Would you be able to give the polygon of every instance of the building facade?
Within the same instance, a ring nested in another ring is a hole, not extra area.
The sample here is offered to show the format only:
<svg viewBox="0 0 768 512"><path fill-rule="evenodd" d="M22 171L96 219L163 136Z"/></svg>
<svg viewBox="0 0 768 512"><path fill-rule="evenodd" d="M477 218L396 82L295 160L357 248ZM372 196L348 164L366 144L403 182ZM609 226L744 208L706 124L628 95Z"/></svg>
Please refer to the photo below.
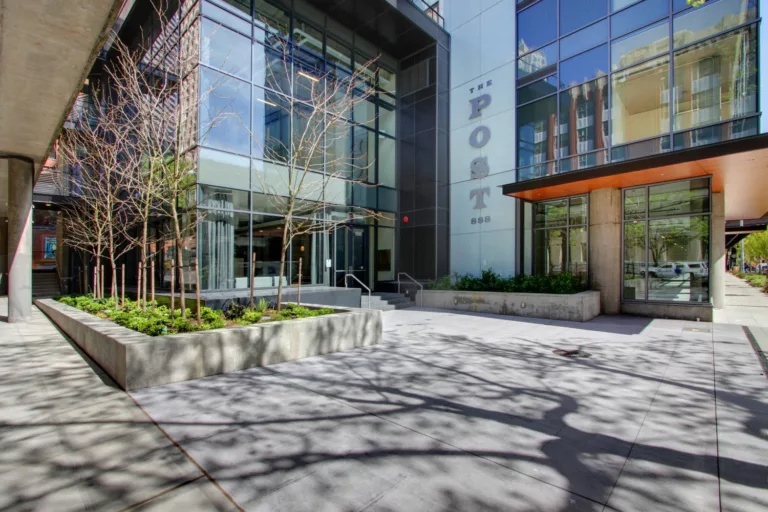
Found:
<svg viewBox="0 0 768 512"><path fill-rule="evenodd" d="M683 0L532 0L489 2L447 1L443 9L452 44L451 104L451 270L476 274L490 268L503 274L571 272L580 276L591 289L601 290L604 313L622 312L707 319L723 299L725 221L763 217L768 211L766 199L748 191L749 185L765 186L765 120L761 118L761 4L758 0L711 0L696 9Z"/></svg>
<svg viewBox="0 0 768 512"><path fill-rule="evenodd" d="M298 237L289 248L284 285L343 286L349 274L375 291L393 291L403 273L422 282L455 273L546 274L570 272L601 293L603 312L650 314L707 319L722 302L726 224L751 225L768 213L767 122L761 115L764 52L758 51L764 37L761 0L710 0L695 9L684 0L499 0L485 2L401 0L198 0L185 2L178 37L194 55L190 72L203 92L215 89L199 107L196 136L189 146L195 158L200 225L183 249L199 261L203 292L235 294L253 286L265 290L277 286L283 219L262 190L265 182L279 183L288 157L266 147L274 141L289 149L300 125L285 107L303 102L302 82L324 74L346 77L372 58L377 59L364 81L373 94L349 115L317 172L330 172L331 164L368 167L367 186L342 181L321 199L328 206L313 222L343 221L341 229ZM138 0L121 21L120 35L127 41L151 30L151 12ZM380 213L377 219L358 218L350 212L362 206ZM156 281L167 287L171 276L161 262ZM277 49L290 48L287 60ZM170 245L159 257L169 258Z"/></svg>

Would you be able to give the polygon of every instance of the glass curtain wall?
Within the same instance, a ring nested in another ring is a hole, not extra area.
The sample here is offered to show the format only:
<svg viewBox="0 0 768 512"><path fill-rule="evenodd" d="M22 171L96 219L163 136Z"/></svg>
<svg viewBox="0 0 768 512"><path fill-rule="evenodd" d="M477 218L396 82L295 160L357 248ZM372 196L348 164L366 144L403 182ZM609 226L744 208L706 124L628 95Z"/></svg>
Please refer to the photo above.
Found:
<svg viewBox="0 0 768 512"><path fill-rule="evenodd" d="M711 0L694 9L684 0L542 0L518 2L517 29L518 181L758 134L759 109L757 102L757 0Z"/></svg>
<svg viewBox="0 0 768 512"><path fill-rule="evenodd" d="M702 303L709 301L710 193L710 178L696 179L628 189L623 190L623 300Z"/></svg>
<svg viewBox="0 0 768 512"><path fill-rule="evenodd" d="M579 276L583 282L587 283L588 259L588 196L574 196L567 198L536 203L532 204L533 226L533 273L540 275L556 274L565 271Z"/></svg>
<svg viewBox="0 0 768 512"><path fill-rule="evenodd" d="M314 171L307 179L321 183L328 172L368 182L368 186L356 185L342 179L335 179L327 186L313 187L312 197L301 197L302 201L326 203L333 212L316 213L307 222L338 221L336 209L348 215L354 205L382 212L397 212L396 173L396 61L353 33L319 13L289 11L267 0L201 0L199 74L200 93L198 173L201 219L198 235L203 289L248 288L252 257L256 258L254 273L257 287L277 285L282 231L281 210L269 194L285 194L289 161L301 161L302 155L292 154L296 137L306 128L304 112L309 108L310 88L318 85L318 77L326 75L342 81L379 54L379 60L372 66L359 90L373 90L371 98L347 113L337 132L325 136L326 151L315 154L309 165ZM332 252L329 233L311 233L294 238L287 254L285 283L298 283L300 260L302 284L332 284L326 262ZM382 226L383 233L371 235L371 253L365 262L373 276L377 273L376 247L394 252L395 239L391 225ZM376 277L387 278L389 272L381 271Z"/></svg>

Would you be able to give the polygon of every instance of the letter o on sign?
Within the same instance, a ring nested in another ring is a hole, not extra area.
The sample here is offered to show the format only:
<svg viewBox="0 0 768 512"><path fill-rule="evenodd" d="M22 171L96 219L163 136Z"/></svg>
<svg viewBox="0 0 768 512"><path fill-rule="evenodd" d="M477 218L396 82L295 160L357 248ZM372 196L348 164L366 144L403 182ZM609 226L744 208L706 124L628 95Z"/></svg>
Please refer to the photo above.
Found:
<svg viewBox="0 0 768 512"><path fill-rule="evenodd" d="M485 126L477 126L471 133L469 139L471 146L475 148L481 148L487 144L490 139L491 135L489 128Z"/></svg>

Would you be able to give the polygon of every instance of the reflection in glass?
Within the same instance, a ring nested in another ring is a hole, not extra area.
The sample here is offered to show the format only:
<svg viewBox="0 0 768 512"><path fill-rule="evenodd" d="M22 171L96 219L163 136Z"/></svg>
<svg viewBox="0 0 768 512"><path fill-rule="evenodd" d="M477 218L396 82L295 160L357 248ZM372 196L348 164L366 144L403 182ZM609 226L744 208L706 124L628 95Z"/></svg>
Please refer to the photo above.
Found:
<svg viewBox="0 0 768 512"><path fill-rule="evenodd" d="M396 110L395 99L385 94L379 94L379 130L384 133L394 136L396 133Z"/></svg>
<svg viewBox="0 0 768 512"><path fill-rule="evenodd" d="M290 94L291 90L289 77L290 73L290 65L283 60L281 51L269 49L263 45L258 43L253 43L253 80L254 84L286 94Z"/></svg>
<svg viewBox="0 0 768 512"><path fill-rule="evenodd" d="M669 57L665 56L613 74L612 79L612 131L611 138L613 145L652 137L670 132L669 115L670 110L669 77Z"/></svg>
<svg viewBox="0 0 768 512"><path fill-rule="evenodd" d="M557 53L558 43L554 43L546 47L539 49L524 56L518 59L517 75L518 80L532 74L531 80L536 77L555 72L557 64Z"/></svg>
<svg viewBox="0 0 768 512"><path fill-rule="evenodd" d="M245 191L226 188L203 185L201 188L201 198L199 206L208 208L249 211L249 202L248 204L249 193Z"/></svg>
<svg viewBox="0 0 768 512"><path fill-rule="evenodd" d="M611 36L614 38L649 24L669 14L669 0L644 0L616 14L611 17Z"/></svg>
<svg viewBox="0 0 768 512"><path fill-rule="evenodd" d="M608 59L608 45L603 45L571 58L560 63L560 81L561 87L569 87L573 85L581 83L590 79L606 76L609 70Z"/></svg>
<svg viewBox="0 0 768 512"><path fill-rule="evenodd" d="M273 34L287 38L289 35L290 15L278 7L270 3L266 0L255 0L255 25L263 29L269 34Z"/></svg>
<svg viewBox="0 0 768 512"><path fill-rule="evenodd" d="M206 210L199 226L198 242L200 246L201 266L201 287L208 290L240 288L248 288L248 277L249 214L218 210Z"/></svg>
<svg viewBox="0 0 768 512"><path fill-rule="evenodd" d="M262 215L253 215L252 238L252 249L255 254L256 263L254 269L254 287L259 288L276 286L278 282L282 245L282 238L284 226L282 218ZM290 273L286 271L283 283L287 284L286 276Z"/></svg>
<svg viewBox="0 0 768 512"><path fill-rule="evenodd" d="M709 298L709 216L694 216L669 219L649 220L648 225L648 252L650 260L648 264L648 300L673 301L707 302Z"/></svg>
<svg viewBox="0 0 768 512"><path fill-rule="evenodd" d="M378 151L378 183L381 185L394 188L396 187L396 140L383 136L379 136L378 141L379 146Z"/></svg>
<svg viewBox="0 0 768 512"><path fill-rule="evenodd" d="M669 22L665 21L658 24L640 30L623 38L614 41L611 46L612 70L623 68L669 51Z"/></svg>
<svg viewBox="0 0 768 512"><path fill-rule="evenodd" d="M572 225L587 224L587 199L584 195L579 197L573 197L569 198L569 224Z"/></svg>
<svg viewBox="0 0 768 512"><path fill-rule="evenodd" d="M607 77L575 87L560 93L560 158L604 148L607 146L608 126L608 102ZM598 160L595 165L605 163L604 153L599 153Z"/></svg>
<svg viewBox="0 0 768 512"><path fill-rule="evenodd" d="M690 180L666 183L649 187L649 217L659 217L685 214L709 212L710 208L709 181L708 177Z"/></svg>
<svg viewBox="0 0 768 512"><path fill-rule="evenodd" d="M640 188L636 189L628 189L624 191L624 220L642 219L646 217L646 188Z"/></svg>
<svg viewBox="0 0 768 512"><path fill-rule="evenodd" d="M553 40L557 37L557 0L542 0L531 7L519 13L517 17L517 22L518 30L517 39L518 55L524 54L533 49L541 46Z"/></svg>
<svg viewBox="0 0 768 512"><path fill-rule="evenodd" d="M250 134L248 128L250 121L250 86L245 82L206 68L201 68L201 85L200 128L199 132L201 144L220 149L248 155L250 145Z"/></svg>
<svg viewBox="0 0 768 512"><path fill-rule="evenodd" d="M529 84L518 89L518 103L523 104L548 95L557 92L558 88L557 76L554 75Z"/></svg>
<svg viewBox="0 0 768 512"><path fill-rule="evenodd" d="M709 2L699 8L692 9L675 17L673 23L674 33L673 37L675 49L682 46L756 19L757 15L757 0L720 0L716 2Z"/></svg>
<svg viewBox="0 0 768 512"><path fill-rule="evenodd" d="M290 113L288 101L284 96L254 86L253 91L253 156L258 158L283 162L288 161L290 154Z"/></svg>
<svg viewBox="0 0 768 512"><path fill-rule="evenodd" d="M534 273L540 275L559 273L565 270L567 245L567 231L564 227L563 229L556 229L534 230Z"/></svg>
<svg viewBox="0 0 768 512"><path fill-rule="evenodd" d="M675 130L682 130L755 113L757 109L757 36L755 26L750 26L712 40L696 44L675 53Z"/></svg>
<svg viewBox="0 0 768 512"><path fill-rule="evenodd" d="M593 0L560 0L560 35L567 34L591 22L607 15L607 2L604 0L597 1Z"/></svg>
<svg viewBox="0 0 768 512"><path fill-rule="evenodd" d="M623 256L624 276L623 299L630 300L645 300L646 274L646 249L645 238L646 222L636 220L624 223L624 252Z"/></svg>
<svg viewBox="0 0 768 512"><path fill-rule="evenodd" d="M614 12L629 6L640 1L641 0L611 0L611 11Z"/></svg>
<svg viewBox="0 0 768 512"><path fill-rule="evenodd" d="M249 39L210 20L203 18L201 24L200 62L237 76L245 80L249 80L251 72L250 51L251 44Z"/></svg>
<svg viewBox="0 0 768 512"><path fill-rule="evenodd" d="M555 159L557 116L557 108L556 95L523 106L518 109L518 165L522 167Z"/></svg>
<svg viewBox="0 0 768 512"><path fill-rule="evenodd" d="M560 58L564 59L604 42L608 40L608 20L603 20L564 38L560 39Z"/></svg>
<svg viewBox="0 0 768 512"><path fill-rule="evenodd" d="M541 202L535 204L534 217L534 228L548 228L560 226L565 226L567 222L567 199L562 199L553 201Z"/></svg>
<svg viewBox="0 0 768 512"><path fill-rule="evenodd" d="M291 243L290 258L290 270L291 282L298 285L299 279L299 261L301 261L301 283L305 285L312 285L322 283L323 267L324 262L323 255L323 243L327 243L328 235L322 232L316 233L307 233L295 236Z"/></svg>
<svg viewBox="0 0 768 512"><path fill-rule="evenodd" d="M586 283L587 270L588 264L588 249L587 226L580 226L578 227L573 227L568 230L568 240L569 244L568 255L568 266L567 271L579 277L583 283Z"/></svg>
<svg viewBox="0 0 768 512"><path fill-rule="evenodd" d="M751 118L742 119L710 126L674 134L674 150L685 149L718 142L756 135L758 134L758 117L749 117Z"/></svg>

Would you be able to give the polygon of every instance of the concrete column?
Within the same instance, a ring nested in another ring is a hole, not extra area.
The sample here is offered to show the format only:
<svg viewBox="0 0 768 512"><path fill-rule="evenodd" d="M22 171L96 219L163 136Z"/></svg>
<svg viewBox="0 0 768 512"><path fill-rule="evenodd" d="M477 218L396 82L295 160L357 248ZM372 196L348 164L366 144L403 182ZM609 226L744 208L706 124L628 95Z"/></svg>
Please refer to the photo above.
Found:
<svg viewBox="0 0 768 512"><path fill-rule="evenodd" d="M8 225L8 221L7 217L0 217L0 296L4 296L7 295L8 265L8 261L7 256L8 252L7 245Z"/></svg>
<svg viewBox="0 0 768 512"><path fill-rule="evenodd" d="M9 194L8 207L8 264L9 268L8 277L8 322L20 322L30 317L32 302L32 196L34 173L33 162L19 159L8 159L8 190Z"/></svg>
<svg viewBox="0 0 768 512"><path fill-rule="evenodd" d="M605 189L592 190L589 197L589 273L590 289L601 291L601 312L605 314L619 314L621 307L621 216L622 206L620 189Z"/></svg>
<svg viewBox="0 0 768 512"><path fill-rule="evenodd" d="M726 265L725 234L724 192L717 192L712 194L711 238L710 243L710 261L709 278L710 294L712 302L714 308L720 309L725 307L725 281Z"/></svg>

